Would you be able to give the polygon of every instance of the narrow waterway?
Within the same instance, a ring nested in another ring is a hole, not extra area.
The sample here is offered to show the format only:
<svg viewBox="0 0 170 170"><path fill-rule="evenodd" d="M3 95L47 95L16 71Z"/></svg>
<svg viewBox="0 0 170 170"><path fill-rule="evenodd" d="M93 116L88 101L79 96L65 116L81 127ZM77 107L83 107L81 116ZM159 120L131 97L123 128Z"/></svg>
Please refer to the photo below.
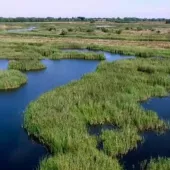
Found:
<svg viewBox="0 0 170 170"><path fill-rule="evenodd" d="M84 60L66 60L59 60L55 61L49 60L45 60L41 61L47 66L47 69L35 72L30 72L26 73L28 79L28 83L17 90L0 92L0 155L1 153L0 162L0 169L5 170L31 170L37 167L39 162L43 157L49 154L44 146L37 143L29 138L27 134L22 127L24 114L23 116L24 111L30 102L37 99L41 95L46 92L53 89L66 84L72 81L80 79L84 74L95 71L100 61ZM104 52L105 56L108 61L112 61L127 58L124 56L111 54L111 53ZM0 69L7 69L8 64L8 60L0 60Z"/></svg>

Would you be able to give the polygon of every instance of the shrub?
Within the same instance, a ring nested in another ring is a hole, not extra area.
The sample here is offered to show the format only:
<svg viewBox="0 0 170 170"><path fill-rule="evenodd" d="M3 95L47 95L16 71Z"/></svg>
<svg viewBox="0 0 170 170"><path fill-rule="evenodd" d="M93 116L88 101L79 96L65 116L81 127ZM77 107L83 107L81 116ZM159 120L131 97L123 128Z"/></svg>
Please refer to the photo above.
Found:
<svg viewBox="0 0 170 170"><path fill-rule="evenodd" d="M108 29L104 27L101 28L102 32L109 32L109 29Z"/></svg>
<svg viewBox="0 0 170 170"><path fill-rule="evenodd" d="M122 30L116 30L116 34L121 34L122 32Z"/></svg>
<svg viewBox="0 0 170 170"><path fill-rule="evenodd" d="M91 33L89 32L94 32L94 28L89 28L88 27L87 32Z"/></svg>
<svg viewBox="0 0 170 170"><path fill-rule="evenodd" d="M73 32L74 29L72 28L68 28L69 33L70 32Z"/></svg>
<svg viewBox="0 0 170 170"><path fill-rule="evenodd" d="M156 30L153 28L151 28L150 31L152 31L152 32Z"/></svg>
<svg viewBox="0 0 170 170"><path fill-rule="evenodd" d="M66 29L62 29L60 35L64 35L62 36L67 35L67 33L68 33Z"/></svg>
<svg viewBox="0 0 170 170"><path fill-rule="evenodd" d="M141 27L137 27L137 31L142 31L144 29Z"/></svg>
<svg viewBox="0 0 170 170"><path fill-rule="evenodd" d="M56 31L56 27L54 26L50 26L50 27L46 29L49 31Z"/></svg>
<svg viewBox="0 0 170 170"><path fill-rule="evenodd" d="M170 24L170 19L168 20L166 20L166 24Z"/></svg>

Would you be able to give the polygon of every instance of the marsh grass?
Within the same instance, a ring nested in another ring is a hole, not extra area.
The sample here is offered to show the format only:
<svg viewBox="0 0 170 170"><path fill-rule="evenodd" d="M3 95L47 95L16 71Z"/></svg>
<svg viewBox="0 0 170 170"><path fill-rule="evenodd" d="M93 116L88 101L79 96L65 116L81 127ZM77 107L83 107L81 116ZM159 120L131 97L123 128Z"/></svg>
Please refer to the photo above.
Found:
<svg viewBox="0 0 170 170"><path fill-rule="evenodd" d="M6 70L4 71L0 70L0 90L7 90L19 88L19 87L27 82L27 79L25 75L19 71L15 70Z"/></svg>
<svg viewBox="0 0 170 170"><path fill-rule="evenodd" d="M142 137L138 135L137 129L133 128L126 127L126 128L119 130L110 131L110 130L103 131L101 139L102 139L103 143L103 149L106 154L113 157L118 155L122 155L126 154L129 150L136 148L137 148L137 143L142 141Z"/></svg>
<svg viewBox="0 0 170 170"><path fill-rule="evenodd" d="M25 71L38 70L45 69L46 67L45 65L38 60L21 60L15 61L17 60L13 61L15 60L11 61L9 61L8 68L9 69L11 69Z"/></svg>
<svg viewBox="0 0 170 170"><path fill-rule="evenodd" d="M73 52L69 51L71 52L62 52L54 53L47 58L52 59L78 59L93 60L105 60L105 58L104 54L100 54L89 52L83 52L85 53L79 52Z"/></svg>
<svg viewBox="0 0 170 170"><path fill-rule="evenodd" d="M108 167L112 167L116 159L115 156L124 154L136 146L141 139L138 135L138 132L149 130L154 130L158 131L168 128L166 122L160 120L157 114L151 111L146 111L140 107L138 102L149 98L152 96L162 96L167 95L170 88L169 70L170 66L169 59L165 58L161 60L156 58L139 58L129 60L119 61L112 63L101 62L96 71L96 72L86 75L79 81L73 82L65 86L56 89L41 96L38 100L31 103L26 110L25 117L24 126L29 133L39 138L41 142L48 146L53 154L51 158L43 160L40 165L40 170L49 169L77 169L80 167L86 170L84 160L87 164L90 163L89 167L93 169L104 169L106 164ZM101 153L96 150L97 142L97 137L91 136L88 133L87 125L100 124L105 124L106 122L120 127L120 132L109 131L103 132L105 152ZM138 71L139 67L155 67L155 72L151 73ZM111 160L109 155L113 156L113 160ZM96 160L100 160L99 162L103 162L103 165ZM120 169L120 166L114 169ZM91 150L93 154L90 156ZM95 157L92 156L95 152ZM116 143L115 138L118 142Z"/></svg>
<svg viewBox="0 0 170 170"><path fill-rule="evenodd" d="M151 159L151 160L147 167L147 170L169 170L170 168L170 158L160 158L156 159Z"/></svg>
<svg viewBox="0 0 170 170"><path fill-rule="evenodd" d="M114 47L108 46L94 45L90 44L92 45L88 45L86 48L90 50L100 50L110 52L114 54L128 55L133 56L145 58L154 57L169 57L170 55L170 50L166 49L154 49L142 47L137 47L133 48L135 47L125 46L116 46Z"/></svg>

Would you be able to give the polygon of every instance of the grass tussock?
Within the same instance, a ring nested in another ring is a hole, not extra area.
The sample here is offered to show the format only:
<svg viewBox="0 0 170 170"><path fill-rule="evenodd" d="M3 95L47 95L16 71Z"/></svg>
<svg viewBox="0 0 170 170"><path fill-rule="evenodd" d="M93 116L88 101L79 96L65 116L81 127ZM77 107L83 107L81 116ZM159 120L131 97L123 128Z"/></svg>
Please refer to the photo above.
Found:
<svg viewBox="0 0 170 170"><path fill-rule="evenodd" d="M47 67L38 60L19 60L17 61L10 61L8 67L8 69L11 69L24 71L39 70L44 69Z"/></svg>
<svg viewBox="0 0 170 170"><path fill-rule="evenodd" d="M103 149L106 154L113 157L117 155L121 155L126 154L129 150L134 148L137 147L137 143L142 140L142 137L138 135L136 129L127 127L127 128L119 130L112 131L108 130L104 131L101 138L102 138L103 144Z"/></svg>
<svg viewBox="0 0 170 170"><path fill-rule="evenodd" d="M147 170L169 170L170 168L170 158L159 158L157 159L152 159L147 167Z"/></svg>
<svg viewBox="0 0 170 170"><path fill-rule="evenodd" d="M156 58L150 58L146 59L140 58L128 60L120 61L109 63L102 62L98 67L96 72L86 75L79 81L73 82L65 86L56 89L41 96L38 100L31 103L27 109L25 115L24 127L27 129L28 133L38 137L41 142L48 146L53 154L51 158L43 160L40 165L40 170L51 169L87 169L84 163L92 169L107 169L111 167L115 164L115 157L125 153L136 146L137 142L141 140L137 133L141 131L150 130L162 130L167 128L167 124L162 120L160 120L157 114L151 111L146 111L140 107L139 101L145 100L153 96L162 96L166 95L170 89L169 69L170 65L169 59L165 58L161 60ZM96 150L97 138L91 136L88 133L87 124L103 124L108 123L116 125L120 128L120 132L103 132L102 138L104 139L104 148L105 152L101 153ZM154 67L155 71L151 75L145 72L138 71L138 67L145 67L147 66ZM120 165L116 167L115 170L120 169ZM113 157L111 160L109 155Z"/></svg>
<svg viewBox="0 0 170 170"><path fill-rule="evenodd" d="M25 75L19 71L15 70L6 70L4 71L0 70L0 90L4 90L15 89L19 87L27 82L27 79Z"/></svg>

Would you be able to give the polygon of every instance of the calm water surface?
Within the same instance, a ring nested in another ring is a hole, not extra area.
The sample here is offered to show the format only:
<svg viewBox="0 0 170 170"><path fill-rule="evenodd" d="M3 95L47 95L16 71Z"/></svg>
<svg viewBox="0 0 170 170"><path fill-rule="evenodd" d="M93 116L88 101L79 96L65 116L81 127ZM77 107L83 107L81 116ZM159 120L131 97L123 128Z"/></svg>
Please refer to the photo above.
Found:
<svg viewBox="0 0 170 170"><path fill-rule="evenodd" d="M42 145L38 144L30 139L27 134L22 128L23 120L23 113L25 109L32 100L36 100L40 95L59 86L64 85L72 81L80 79L83 75L83 74L95 71L96 68L99 63L99 61L76 60L72 59L73 60L59 60L55 61L49 60L44 60L43 62L47 67L47 69L36 72L28 72L27 75L28 79L28 83L20 88L14 91L10 91L0 92L0 151L1 155L0 160L0 169L5 170L30 170L35 169L38 165L39 160L48 154L47 150ZM109 53L105 53L106 59L110 61L121 59L124 59L125 57L118 55L114 55ZM8 60L0 60L0 69L6 69L8 64Z"/></svg>
<svg viewBox="0 0 170 170"><path fill-rule="evenodd" d="M143 134L145 141L144 143L139 145L137 149L134 150L129 152L128 154L123 157L122 162L124 162L124 163L126 170L130 170L134 169L136 170L140 170L140 163L144 161L145 160L149 161L152 156L152 158L165 157L170 157L170 131L167 132L161 135L159 135L153 132L148 132ZM148 100L148 101L141 104L143 108L144 108L147 110L151 110L157 112L158 115L161 119L168 120L170 121L170 97L164 97L162 98L153 98Z"/></svg>

